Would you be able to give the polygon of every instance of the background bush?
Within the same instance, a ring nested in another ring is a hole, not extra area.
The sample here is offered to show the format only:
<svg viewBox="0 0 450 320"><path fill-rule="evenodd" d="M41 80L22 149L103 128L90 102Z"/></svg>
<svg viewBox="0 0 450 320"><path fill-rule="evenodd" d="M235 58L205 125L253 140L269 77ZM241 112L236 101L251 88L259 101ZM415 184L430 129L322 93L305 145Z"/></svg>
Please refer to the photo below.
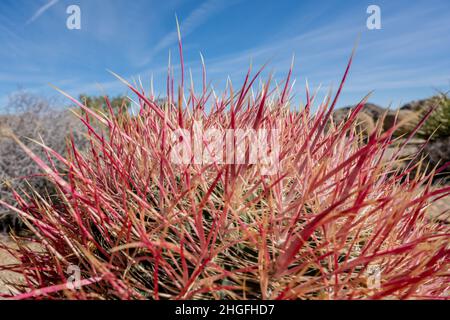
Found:
<svg viewBox="0 0 450 320"><path fill-rule="evenodd" d="M429 118L421 129L420 134L425 138L432 137L432 140L436 140L449 137L450 135L450 98L445 94L441 94L430 99L429 107L436 106L436 110L431 114ZM422 113L428 112L428 108L423 108Z"/></svg>
<svg viewBox="0 0 450 320"><path fill-rule="evenodd" d="M73 133L75 143L80 146L84 139L82 125L70 110L58 107L56 101L44 98L24 91L20 91L10 97L6 106L0 110L0 128L10 130L28 147L45 160L46 156L41 147L29 139L41 140L62 154L64 154L67 146L66 141L70 133ZM39 193L44 194L49 191L50 185L45 177L38 175L39 171L38 165L11 139L3 135L0 139L0 200L11 201L13 197L11 189L21 192L30 191L30 186ZM7 231L8 227L20 228L20 224L15 215L1 207L0 214L0 231Z"/></svg>

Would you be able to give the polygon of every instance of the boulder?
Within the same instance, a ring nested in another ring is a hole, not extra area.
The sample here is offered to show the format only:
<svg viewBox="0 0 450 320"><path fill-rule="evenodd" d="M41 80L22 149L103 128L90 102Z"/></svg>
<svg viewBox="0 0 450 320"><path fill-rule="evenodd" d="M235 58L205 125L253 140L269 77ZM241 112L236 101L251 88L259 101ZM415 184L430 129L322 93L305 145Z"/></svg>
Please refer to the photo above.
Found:
<svg viewBox="0 0 450 320"><path fill-rule="evenodd" d="M401 107L400 109L403 110L413 111L423 113L428 111L432 107L437 105L442 98L442 96L434 96L427 99L418 100L410 102Z"/></svg>
<svg viewBox="0 0 450 320"><path fill-rule="evenodd" d="M376 122L381 118L386 111L386 109L374 104L370 103L366 103L358 114L355 122L357 131L361 133L365 136L367 136L374 130L376 126ZM333 120L335 124L339 124L347 119L350 113L355 106L348 106L335 110L333 114Z"/></svg>
<svg viewBox="0 0 450 320"><path fill-rule="evenodd" d="M409 133L415 128L418 123L420 119L420 114L414 111L403 109L405 110L391 111L387 112L383 122L383 130L387 131L392 128L396 124L401 124L399 128L395 132L396 135L400 135Z"/></svg>
<svg viewBox="0 0 450 320"><path fill-rule="evenodd" d="M371 115L361 111L357 114L355 122L355 126L358 133L361 133L366 138L375 128L375 123ZM336 126L340 124L347 119L351 111L351 110L347 108L343 108L335 111L332 117Z"/></svg>
<svg viewBox="0 0 450 320"><path fill-rule="evenodd" d="M386 109L382 107L372 103L366 103L361 110L361 112L363 112L371 116L375 123L376 122L377 122L386 111ZM348 106L336 110L335 113L348 115L346 114L356 106Z"/></svg>
<svg viewBox="0 0 450 320"><path fill-rule="evenodd" d="M380 119L387 110L384 108L374 104L370 103L366 103L362 109L363 112L371 116L375 123Z"/></svg>
<svg viewBox="0 0 450 320"><path fill-rule="evenodd" d="M357 116L355 122L357 131L363 135L364 136L369 136L375 129L375 122L371 115L368 114L364 112L360 112Z"/></svg>
<svg viewBox="0 0 450 320"><path fill-rule="evenodd" d="M425 147L424 150L425 155L427 155L431 164L434 166L440 164L442 165L450 161L450 136L430 141ZM446 172L450 171L449 167Z"/></svg>

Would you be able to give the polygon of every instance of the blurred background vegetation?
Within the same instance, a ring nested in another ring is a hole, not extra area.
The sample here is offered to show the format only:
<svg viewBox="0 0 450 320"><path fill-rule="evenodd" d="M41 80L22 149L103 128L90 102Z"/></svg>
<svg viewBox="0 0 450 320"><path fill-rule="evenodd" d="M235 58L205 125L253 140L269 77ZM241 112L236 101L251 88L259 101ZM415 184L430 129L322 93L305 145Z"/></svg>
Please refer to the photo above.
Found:
<svg viewBox="0 0 450 320"><path fill-rule="evenodd" d="M60 154L66 154L67 142L71 137L76 144L83 147L87 145L84 126L77 118L76 114L83 115L79 107L71 106L61 109L61 102L49 99L24 91L19 91L9 97L7 105L2 108L0 114L0 132L5 129L10 130L29 148L43 159L47 159L47 155L35 141L42 142ZM10 137L0 134L0 199L11 202L13 196L11 190L13 189L21 193L35 191L43 195L52 194L52 188L44 176L40 175L41 170L34 162ZM16 219L16 215L1 206L0 211L0 233L5 232L7 228L22 229L20 222ZM107 112L105 97L96 96L80 95L79 100L96 111ZM129 100L122 96L117 96L109 99L114 112L127 111L130 106Z"/></svg>

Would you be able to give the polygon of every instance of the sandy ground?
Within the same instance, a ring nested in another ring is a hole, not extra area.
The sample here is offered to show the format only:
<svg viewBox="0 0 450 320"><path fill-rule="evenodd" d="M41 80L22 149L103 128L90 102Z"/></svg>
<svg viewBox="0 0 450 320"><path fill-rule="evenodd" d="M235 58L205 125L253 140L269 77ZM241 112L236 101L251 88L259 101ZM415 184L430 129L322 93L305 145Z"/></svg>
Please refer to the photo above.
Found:
<svg viewBox="0 0 450 320"><path fill-rule="evenodd" d="M9 292L8 287L5 282L10 282L8 281L14 282L16 283L20 281L20 276L14 273L5 271L0 271L0 294L10 293ZM7 265L15 262L13 258L5 251L1 249L0 250L0 265ZM0 236L0 242L5 243L11 245L9 240L6 237Z"/></svg>
<svg viewBox="0 0 450 320"><path fill-rule="evenodd" d="M429 211L430 216L436 218L440 221L444 223L450 224L450 196L441 199L437 201L436 201L430 206ZM443 216L440 214L444 212Z"/></svg>

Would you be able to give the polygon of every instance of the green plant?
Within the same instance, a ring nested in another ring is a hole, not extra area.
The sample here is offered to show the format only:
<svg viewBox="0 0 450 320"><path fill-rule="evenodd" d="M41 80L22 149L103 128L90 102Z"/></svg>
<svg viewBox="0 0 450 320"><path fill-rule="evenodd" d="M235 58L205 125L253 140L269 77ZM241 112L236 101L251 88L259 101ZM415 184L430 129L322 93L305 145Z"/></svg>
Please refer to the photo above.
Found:
<svg viewBox="0 0 450 320"><path fill-rule="evenodd" d="M419 132L422 137L426 138L430 137L434 140L450 136L450 98L445 94L441 94L441 95L433 97L429 103L429 105L435 108L435 110L431 115ZM428 111L424 110L423 113Z"/></svg>
<svg viewBox="0 0 450 320"><path fill-rule="evenodd" d="M106 103L105 97L99 96L92 96L84 94L80 94L79 97L79 101L93 110L104 112L108 112L108 106ZM117 113L121 112L128 111L131 105L130 101L125 97L119 95L115 97L111 98L108 97L111 108ZM81 112L84 112L83 109L80 109Z"/></svg>

